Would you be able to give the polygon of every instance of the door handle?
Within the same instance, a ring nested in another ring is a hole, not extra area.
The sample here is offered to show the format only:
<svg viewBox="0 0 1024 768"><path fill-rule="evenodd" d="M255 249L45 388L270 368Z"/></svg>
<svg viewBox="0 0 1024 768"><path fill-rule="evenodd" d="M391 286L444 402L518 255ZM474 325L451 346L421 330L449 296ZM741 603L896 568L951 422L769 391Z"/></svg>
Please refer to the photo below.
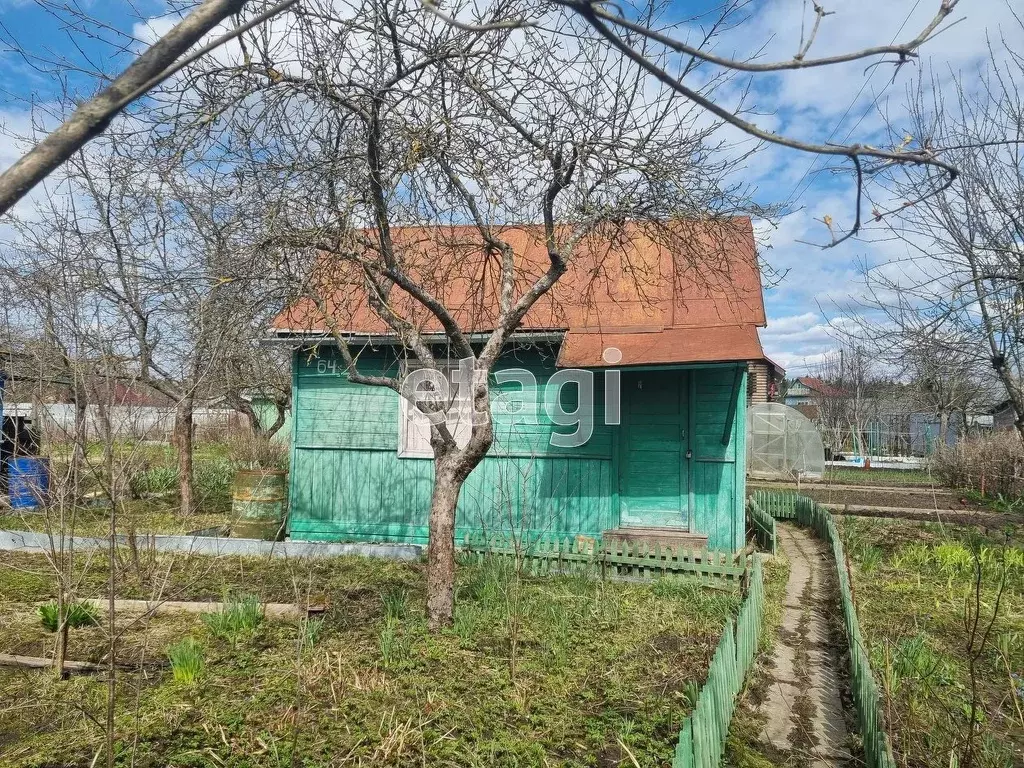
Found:
<svg viewBox="0 0 1024 768"><path fill-rule="evenodd" d="M692 449L687 449L685 454L685 458L689 461L692 457Z"/></svg>

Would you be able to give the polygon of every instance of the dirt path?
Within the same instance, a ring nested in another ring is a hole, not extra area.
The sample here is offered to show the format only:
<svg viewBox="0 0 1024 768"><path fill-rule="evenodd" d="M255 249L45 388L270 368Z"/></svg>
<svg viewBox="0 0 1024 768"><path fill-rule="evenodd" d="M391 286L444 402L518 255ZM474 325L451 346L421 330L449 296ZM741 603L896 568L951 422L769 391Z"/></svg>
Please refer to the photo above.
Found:
<svg viewBox="0 0 1024 768"><path fill-rule="evenodd" d="M791 570L786 587L780 636L776 645L768 696L760 709L768 717L761 737L777 748L791 753L797 766L845 766L852 761L846 747L848 738L836 671L839 663L830 636L826 607L833 591L825 545L806 530L790 525L779 525L780 546L790 561Z"/></svg>

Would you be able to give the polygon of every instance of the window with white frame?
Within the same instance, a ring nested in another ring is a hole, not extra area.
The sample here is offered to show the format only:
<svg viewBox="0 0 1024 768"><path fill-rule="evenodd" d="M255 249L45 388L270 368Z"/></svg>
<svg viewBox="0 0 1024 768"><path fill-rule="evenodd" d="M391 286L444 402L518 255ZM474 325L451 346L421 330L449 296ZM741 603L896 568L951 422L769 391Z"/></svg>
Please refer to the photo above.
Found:
<svg viewBox="0 0 1024 768"><path fill-rule="evenodd" d="M416 388L417 400L425 405L446 396L447 411L446 424L460 448L465 446L471 437L473 404L470 392L461 392L458 366L438 364L438 370L448 382L448 392L436 394L429 389L429 385L422 384ZM405 458L433 458L433 451L430 444L430 420L425 412L415 405L406 397L400 395L398 456ZM405 374L407 376L414 371L422 370L423 366L417 363L407 363Z"/></svg>

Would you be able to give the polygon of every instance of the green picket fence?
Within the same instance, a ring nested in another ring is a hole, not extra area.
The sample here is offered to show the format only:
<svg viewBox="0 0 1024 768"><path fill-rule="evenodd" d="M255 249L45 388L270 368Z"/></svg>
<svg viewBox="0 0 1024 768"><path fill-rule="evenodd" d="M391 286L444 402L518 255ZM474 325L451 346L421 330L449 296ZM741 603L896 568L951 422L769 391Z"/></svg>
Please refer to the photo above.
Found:
<svg viewBox="0 0 1024 768"><path fill-rule="evenodd" d="M868 768L896 768L889 738L885 732L882 714L882 698L871 669L869 657L861 633L851 589L844 547L833 517L828 510L807 497L790 494L778 494L785 497L795 496L795 499L775 500L775 506L768 505L765 509L788 509L791 504L798 524L810 528L831 546L837 569L846 632L849 640L851 686ZM771 495L771 492L758 491L757 494Z"/></svg>
<svg viewBox="0 0 1024 768"><path fill-rule="evenodd" d="M755 555L747 594L736 619L728 621L709 669L707 679L700 691L694 711L684 721L672 764L673 768L717 768L723 757L726 739L738 696L742 688L747 673L757 653L764 608L764 591L762 555Z"/></svg>
<svg viewBox="0 0 1024 768"><path fill-rule="evenodd" d="M750 519L750 527L753 533L755 541L759 548L773 555L777 552L777 528L775 518L768 514L754 498L749 498L747 504L747 512Z"/></svg>
<svg viewBox="0 0 1024 768"><path fill-rule="evenodd" d="M759 489L753 492L752 497L762 510L775 519L797 519L797 500L804 497L790 491L774 491Z"/></svg>
<svg viewBox="0 0 1024 768"><path fill-rule="evenodd" d="M491 536L467 533L463 541L463 554L479 563L487 556L503 556L521 558L525 572L535 577L555 573L583 573L600 579L611 576L650 579L673 575L691 576L710 584L738 586L747 574L747 559L733 553L619 539L612 539L606 543L599 538L579 537L535 537L522 541L511 537Z"/></svg>

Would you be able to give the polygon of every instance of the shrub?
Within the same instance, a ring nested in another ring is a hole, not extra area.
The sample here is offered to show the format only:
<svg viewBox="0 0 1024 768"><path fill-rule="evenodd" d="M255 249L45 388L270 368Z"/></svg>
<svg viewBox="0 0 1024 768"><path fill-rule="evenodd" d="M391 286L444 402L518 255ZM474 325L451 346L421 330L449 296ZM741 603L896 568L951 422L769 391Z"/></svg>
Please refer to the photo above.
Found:
<svg viewBox="0 0 1024 768"><path fill-rule="evenodd" d="M242 636L254 634L264 620L264 608L259 598L253 595L246 595L240 598L226 597L223 606L220 611L203 615L201 619L213 636L228 641L233 647Z"/></svg>
<svg viewBox="0 0 1024 768"><path fill-rule="evenodd" d="M1003 431L985 435L975 436L960 440L952 447L940 445L933 458L933 470L938 478L951 487L975 490L989 496L1019 497L1024 491L1024 477L1020 477L1024 464L1024 447L1017 432Z"/></svg>
<svg viewBox="0 0 1024 768"><path fill-rule="evenodd" d="M248 432L232 436L227 445L229 459L236 467L244 469L275 469L288 470L288 447L280 443L276 443L265 437Z"/></svg>
<svg viewBox="0 0 1024 768"><path fill-rule="evenodd" d="M80 602L74 602L65 607L65 619L69 628L77 628L98 625L98 610L92 604ZM46 630L50 632L56 632L59 627L59 607L55 600L38 607L38 612L41 622Z"/></svg>
<svg viewBox="0 0 1024 768"><path fill-rule="evenodd" d="M176 682L187 684L194 684L202 676L205 666L202 648L198 642L192 638L185 639L169 647L167 653L171 666L173 678Z"/></svg>

